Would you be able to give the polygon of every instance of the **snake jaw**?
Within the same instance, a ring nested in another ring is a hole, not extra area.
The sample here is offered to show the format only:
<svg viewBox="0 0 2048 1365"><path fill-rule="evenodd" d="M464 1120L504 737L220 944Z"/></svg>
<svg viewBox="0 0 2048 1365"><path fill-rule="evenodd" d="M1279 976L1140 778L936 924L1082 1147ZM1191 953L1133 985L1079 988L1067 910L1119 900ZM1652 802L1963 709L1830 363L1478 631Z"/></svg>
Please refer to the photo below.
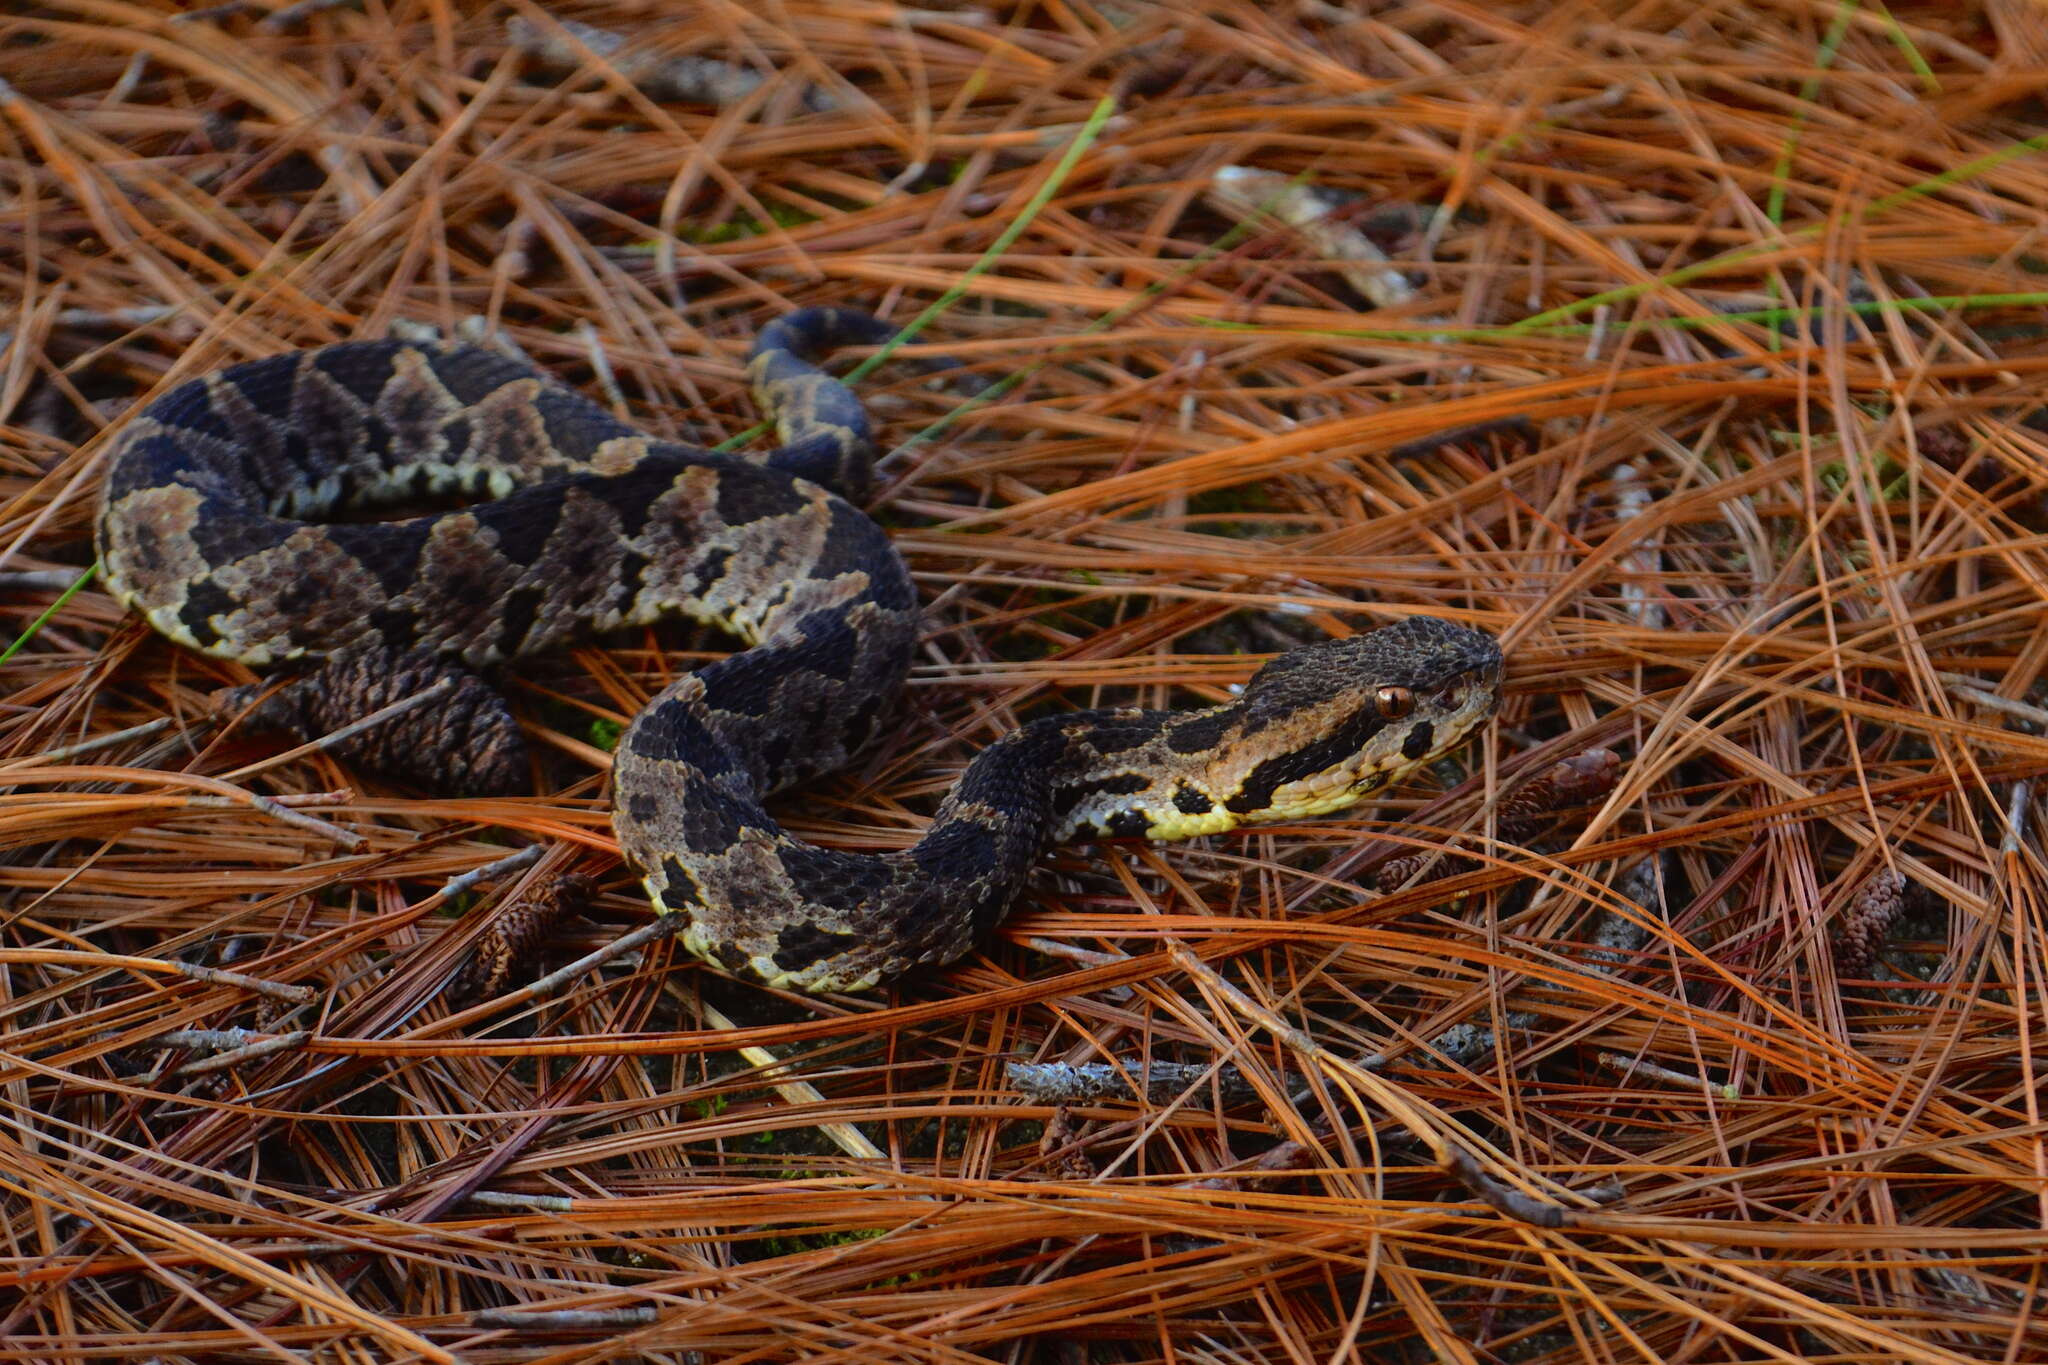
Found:
<svg viewBox="0 0 2048 1365"><path fill-rule="evenodd" d="M1241 817L1218 806L1202 814L1192 815L1171 808L1160 810L1146 808L1145 813L1149 820L1144 836L1154 842L1172 842L1200 836L1228 832L1243 822Z"/></svg>

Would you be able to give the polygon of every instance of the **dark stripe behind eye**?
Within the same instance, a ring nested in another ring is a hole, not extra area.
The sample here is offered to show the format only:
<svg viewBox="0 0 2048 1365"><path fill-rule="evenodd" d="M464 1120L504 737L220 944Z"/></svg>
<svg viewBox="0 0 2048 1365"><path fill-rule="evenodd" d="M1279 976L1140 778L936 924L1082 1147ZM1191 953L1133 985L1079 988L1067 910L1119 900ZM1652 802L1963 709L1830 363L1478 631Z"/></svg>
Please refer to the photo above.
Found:
<svg viewBox="0 0 2048 1365"><path fill-rule="evenodd" d="M1246 779L1240 790L1225 802L1226 809L1240 815L1269 807L1277 788L1332 767L1364 747L1388 722L1369 706L1353 713L1333 734L1261 763Z"/></svg>

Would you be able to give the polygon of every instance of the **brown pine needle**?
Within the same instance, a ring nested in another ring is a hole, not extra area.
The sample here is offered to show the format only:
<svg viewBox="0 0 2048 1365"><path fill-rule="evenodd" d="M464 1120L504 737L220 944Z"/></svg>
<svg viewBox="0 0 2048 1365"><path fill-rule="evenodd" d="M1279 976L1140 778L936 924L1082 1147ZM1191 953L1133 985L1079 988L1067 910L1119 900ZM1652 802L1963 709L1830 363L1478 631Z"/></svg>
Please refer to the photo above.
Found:
<svg viewBox="0 0 2048 1365"><path fill-rule="evenodd" d="M0 18L0 755L0 1336L19 1359L1110 1361L1943 1362L2048 1360L2048 1048L2048 630L2047 40L2023 1L1147 4L472 5L43 0ZM800 999L736 986L684 961L615 857L603 782L619 729L668 680L732 644L664 627L514 668L505 688L536 753L532 795L475 801L388 784L323 739L288 750L217 722L208 698L249 675L151 636L86 570L104 452L138 402L217 365L357 336L430 333L505 347L659 437L717 445L756 426L739 360L759 326L790 307L839 303L907 321L949 296L910 351L857 381L890 459L878 507L929 609L908 697L880 742L779 808L798 835L838 850L907 848L970 753L1034 715L1098 706L1213 703L1288 645L1427 613L1493 630L1511 658L1498 722L1377 806L1165 848L1124 841L1054 852L985 950L879 997ZM522 916L542 881L572 869L593 882L577 915ZM447 987L479 939L505 969L475 1004ZM1011 1062L1065 1085L1020 1096ZM971 378L896 363L946 354Z"/></svg>

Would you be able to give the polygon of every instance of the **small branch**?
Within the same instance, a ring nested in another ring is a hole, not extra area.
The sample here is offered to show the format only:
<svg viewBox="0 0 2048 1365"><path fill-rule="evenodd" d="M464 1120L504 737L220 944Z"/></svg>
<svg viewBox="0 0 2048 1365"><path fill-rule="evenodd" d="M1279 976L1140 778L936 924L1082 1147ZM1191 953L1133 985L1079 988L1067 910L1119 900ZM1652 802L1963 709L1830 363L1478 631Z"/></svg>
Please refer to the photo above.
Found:
<svg viewBox="0 0 2048 1365"><path fill-rule="evenodd" d="M1275 172L1227 164L1216 171L1202 193L1223 213L1254 219L1269 217L1296 231L1308 246L1333 263L1332 267L1363 296L1382 309L1409 305L1416 297L1415 287L1375 244L1348 221L1344 202L1297 178Z"/></svg>
<svg viewBox="0 0 2048 1365"><path fill-rule="evenodd" d="M1098 966L1130 960L1126 954L1101 952L1041 936L1023 936L1018 940L1023 946L1047 956L1074 961L1087 966ZM1129 986L1117 986L1097 993L1106 1001L1113 1003L1127 1003L1135 994Z"/></svg>
<svg viewBox="0 0 2048 1365"><path fill-rule="evenodd" d="M681 927L679 915L662 915L637 929L612 941L590 954L499 998L500 1004L511 1005L549 995L583 974L638 948L675 932Z"/></svg>
<svg viewBox="0 0 2048 1365"><path fill-rule="evenodd" d="M148 1045L186 1049L240 1049L255 1043L268 1042L279 1036L239 1027L220 1029L179 1029L166 1032L148 1040Z"/></svg>
<svg viewBox="0 0 2048 1365"><path fill-rule="evenodd" d="M1254 1159L1236 1164L1215 1174L1179 1183L1175 1188L1233 1190L1241 1188L1241 1181L1301 1166L1313 1166L1312 1153L1316 1150L1304 1142L1287 1139Z"/></svg>
<svg viewBox="0 0 2048 1365"><path fill-rule="evenodd" d="M1944 671L1936 671L1934 676L1949 687L1952 692L1988 709L1997 710L2048 731L2048 710L1999 695L1984 688L1980 679Z"/></svg>
<svg viewBox="0 0 2048 1365"><path fill-rule="evenodd" d="M318 998L318 992L315 988L271 982L230 971L193 964L179 964L182 968L180 975L208 984L227 985L295 1003L309 1003Z"/></svg>
<svg viewBox="0 0 2048 1365"><path fill-rule="evenodd" d="M1527 1195L1486 1173L1469 1153L1453 1147L1448 1165L1449 1171L1481 1201L1507 1217L1539 1227L1560 1229L1570 1221L1571 1210Z"/></svg>
<svg viewBox="0 0 2048 1365"><path fill-rule="evenodd" d="M1537 440L1537 432L1527 418L1513 417L1463 425L1389 448L1380 459L1388 463L1429 454L1444 447L1465 444L1481 436L1512 432L1523 441L1532 444Z"/></svg>
<svg viewBox="0 0 2048 1365"><path fill-rule="evenodd" d="M211 1057L187 1063L174 1069L170 1074L174 1076L197 1076L230 1069L266 1056L295 1049L305 1044L313 1035L312 1030L298 1030L267 1038Z"/></svg>
<svg viewBox="0 0 2048 1365"><path fill-rule="evenodd" d="M368 847L368 839L362 835L292 809L295 804L340 804L353 799L356 793L344 788L340 791L292 796L270 797L244 791L236 797L205 795L188 796L179 804L185 808L230 808L248 806L281 822L320 836L351 852L359 852Z"/></svg>
<svg viewBox="0 0 2048 1365"><path fill-rule="evenodd" d="M1668 618L1664 606L1652 594L1664 570L1662 532L1654 527L1637 538L1635 547L1624 556L1618 566L1622 573L1621 592L1626 611L1642 629L1653 631L1663 629ZM1643 518L1653 510L1656 495L1634 463L1616 464L1610 473L1617 524ZM1596 312L1596 330L1588 345L1596 343L1606 318Z"/></svg>
<svg viewBox="0 0 2048 1365"><path fill-rule="evenodd" d="M1601 1064L1625 1074L1662 1082L1682 1090L1695 1092L1705 1090L1713 1092L1722 1100L1735 1100L1741 1097L1741 1091L1733 1085L1708 1081L1701 1076L1687 1074L1638 1058L1634 1058L1610 1051L1603 1051L1598 1054Z"/></svg>
<svg viewBox="0 0 2048 1365"><path fill-rule="evenodd" d="M1205 1063L1180 1063L1140 1059L1123 1066L1107 1063L1036 1063L1012 1062L1005 1065L1005 1080L1027 1098L1037 1103L1058 1104L1083 1103L1101 1099L1134 1099L1140 1091L1152 1102L1170 1102L1189 1092L1200 1094L1213 1083L1220 1089L1222 1102L1231 1105L1248 1103L1258 1099L1258 1092L1234 1066Z"/></svg>
<svg viewBox="0 0 2048 1365"><path fill-rule="evenodd" d="M2009 859L2017 854L2023 842L2026 811L2032 799L2033 782L2030 778L2014 782L2006 814L2006 831L2001 843L2001 854Z"/></svg>
<svg viewBox="0 0 2048 1365"><path fill-rule="evenodd" d="M575 1199L557 1195L529 1194L475 1190L466 1195L463 1202L481 1207L568 1214L574 1211L577 1203Z"/></svg>
<svg viewBox="0 0 2048 1365"><path fill-rule="evenodd" d="M526 211L520 210L505 229L500 248L493 261L493 270L509 281L522 282L532 270L531 248L536 234L536 225Z"/></svg>
<svg viewBox="0 0 2048 1365"><path fill-rule="evenodd" d="M308 1003L317 998L318 992L314 988L273 982L225 970L160 959L98 953L74 949L36 948L0 948L0 964L61 966L85 971L134 970L156 975L177 976L211 985L225 985L299 1004Z"/></svg>
<svg viewBox="0 0 2048 1365"><path fill-rule="evenodd" d="M170 716L160 718L120 730L88 738L77 743L25 757L8 767L62 761L128 740L148 737L169 728L174 722Z"/></svg>
<svg viewBox="0 0 2048 1365"><path fill-rule="evenodd" d="M433 894L440 899L450 899L467 891L480 882L496 879L509 873L519 871L539 861L545 850L545 846L536 844L523 848L466 872L451 877Z"/></svg>
<svg viewBox="0 0 2048 1365"><path fill-rule="evenodd" d="M340 804L353 800L356 794L353 789L343 788L324 792L284 794L260 799L282 807L293 808ZM230 807L242 804L237 798L201 794L186 798L186 804L213 807Z"/></svg>
<svg viewBox="0 0 2048 1365"><path fill-rule="evenodd" d="M1400 1060L1413 1049L1423 1050L1461 1066L1470 1065L1479 1057L1492 1052L1496 1046L1498 1034L1495 1029L1477 1023L1466 1022L1453 1025L1432 1037L1416 1040L1412 1045L1406 1040L1364 1058L1361 1064L1372 1070L1383 1070ZM1541 1016L1529 1012L1511 1011L1504 1017L1503 1026L1507 1032L1530 1032L1542 1022Z"/></svg>
<svg viewBox="0 0 2048 1365"><path fill-rule="evenodd" d="M1102 952L1083 948L1057 940L1038 936L1023 936L1018 940L1021 945L1044 955L1070 960L1088 966L1099 966L1130 960L1126 954Z"/></svg>
<svg viewBox="0 0 2048 1365"><path fill-rule="evenodd" d="M56 326L72 328L128 328L149 326L174 317L182 311L182 307L169 305L140 305L131 307L101 310L77 308L59 310L55 317ZM174 18L187 18L191 16L174 16Z"/></svg>

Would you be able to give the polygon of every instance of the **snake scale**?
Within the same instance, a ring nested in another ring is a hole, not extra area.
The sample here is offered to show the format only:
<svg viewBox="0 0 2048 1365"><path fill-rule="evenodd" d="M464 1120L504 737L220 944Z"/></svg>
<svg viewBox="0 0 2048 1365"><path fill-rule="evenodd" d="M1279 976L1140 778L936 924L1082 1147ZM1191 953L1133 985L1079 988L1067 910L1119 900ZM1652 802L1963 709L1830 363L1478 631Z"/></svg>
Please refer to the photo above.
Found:
<svg viewBox="0 0 2048 1365"><path fill-rule="evenodd" d="M182 384L151 403L126 426L110 455L97 538L107 584L161 632L185 646L261 666L307 658L319 666L249 704L259 723L318 735L445 678L446 695L357 737L343 755L441 789L490 794L524 789L532 771L517 725L485 675L502 662L674 614L727 629L747 646L672 683L632 720L614 756L613 822L622 852L690 951L727 973L808 991L864 989L967 952L1013 905L1033 863L1057 840L1108 837L1178 838L1342 808L1456 746L1495 710L1502 656L1486 634L1419 616L1362 635L1300 647L1271 660L1230 703L1194 712L1115 708L1039 716L984 748L963 772L914 847L874 856L827 850L791 839L762 808L768 796L840 765L883 724L908 670L920 617L909 572L882 529L861 511L875 451L859 400L815 363L832 346L886 341L892 327L851 309L804 309L763 328L747 365L757 403L776 423L781 446L754 460L650 438L521 362L488 349L382 341L342 343L237 365ZM364 517L451 494L484 501L391 521Z"/></svg>

